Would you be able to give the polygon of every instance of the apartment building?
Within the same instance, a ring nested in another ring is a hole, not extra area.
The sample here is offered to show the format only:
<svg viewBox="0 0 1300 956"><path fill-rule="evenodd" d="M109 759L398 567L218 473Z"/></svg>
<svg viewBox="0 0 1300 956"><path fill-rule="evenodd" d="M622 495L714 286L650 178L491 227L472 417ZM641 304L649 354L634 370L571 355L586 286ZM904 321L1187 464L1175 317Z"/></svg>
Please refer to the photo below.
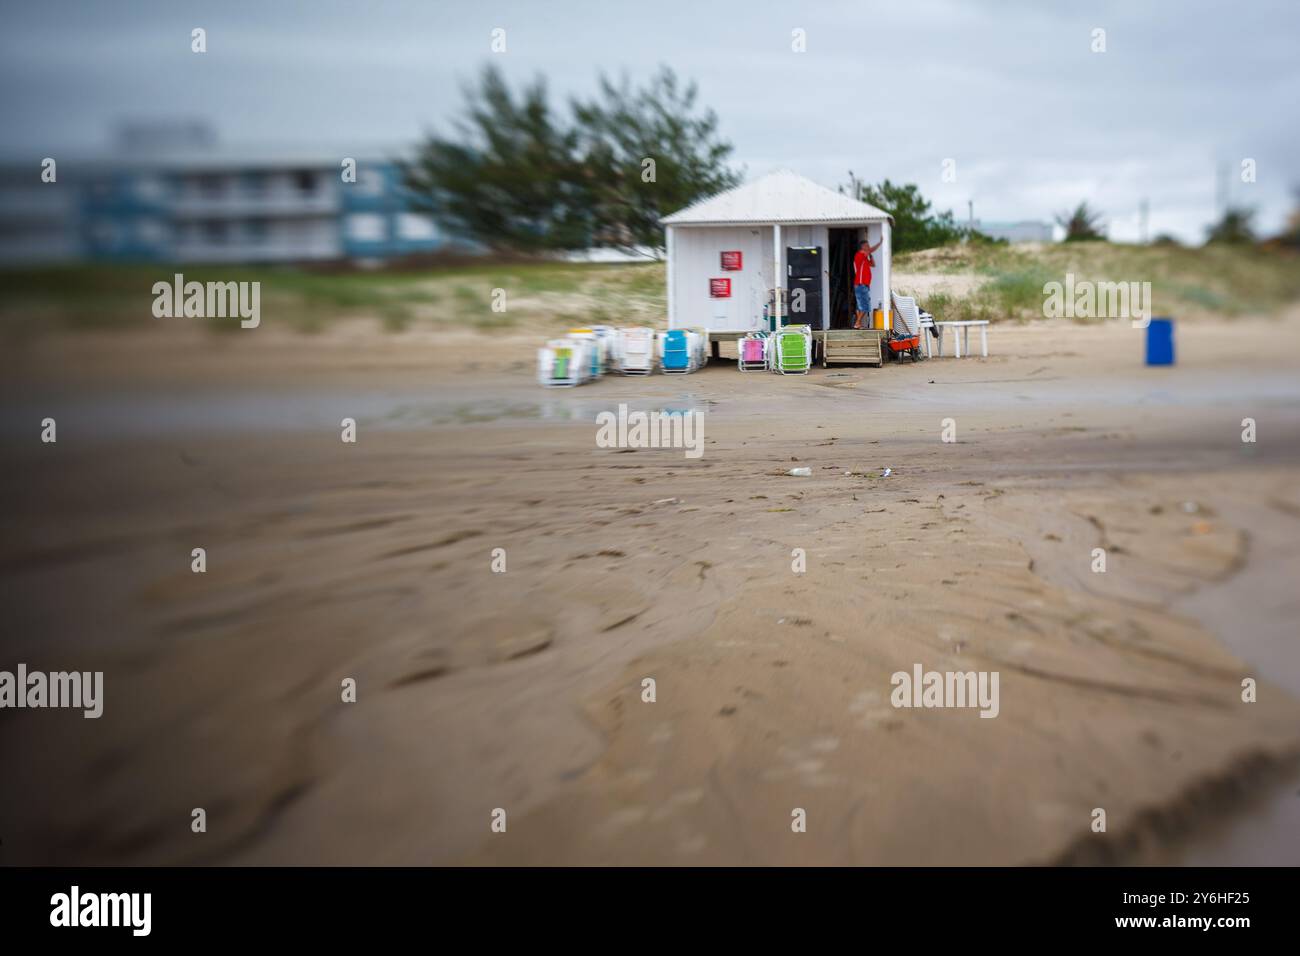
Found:
<svg viewBox="0 0 1300 956"><path fill-rule="evenodd" d="M0 261L21 262L79 259L121 261L212 262L301 262L339 260L380 260L436 250L445 240L425 207L403 187L395 152L376 150L363 155L343 150L283 150L220 148L200 138L162 144L136 142L108 157L56 157L55 181L42 180L44 156L0 163Z"/></svg>

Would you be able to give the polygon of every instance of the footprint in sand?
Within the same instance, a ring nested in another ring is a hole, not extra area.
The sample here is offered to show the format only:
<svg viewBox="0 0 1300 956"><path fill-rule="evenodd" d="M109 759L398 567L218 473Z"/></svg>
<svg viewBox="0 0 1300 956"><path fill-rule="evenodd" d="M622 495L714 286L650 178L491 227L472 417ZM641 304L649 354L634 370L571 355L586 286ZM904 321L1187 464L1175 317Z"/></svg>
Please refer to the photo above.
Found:
<svg viewBox="0 0 1300 956"><path fill-rule="evenodd" d="M874 730L894 717L893 708L885 703L880 692L872 690L865 690L859 692L851 701L848 709L850 714L861 718L860 725L865 729Z"/></svg>
<svg viewBox="0 0 1300 956"><path fill-rule="evenodd" d="M700 804L703 800L705 795L704 790L700 788L692 788L675 792L650 814L650 822L661 822L675 815L683 808Z"/></svg>
<svg viewBox="0 0 1300 956"><path fill-rule="evenodd" d="M612 838L617 836L627 829L643 822L649 814L645 806L632 806L617 810L595 828L596 836L603 838Z"/></svg>
<svg viewBox="0 0 1300 956"><path fill-rule="evenodd" d="M1008 656L1013 659L1019 660L1030 655L1035 648L1035 642L1027 640L1016 640L1010 647L1008 651Z"/></svg>
<svg viewBox="0 0 1300 956"><path fill-rule="evenodd" d="M830 737L818 737L800 745L782 745L778 750L777 755L783 765L769 767L761 773L765 780L774 781L797 776L800 786L815 787L833 786L841 782L841 776L826 771L826 761L817 754L825 755L838 747L838 740Z"/></svg>
<svg viewBox="0 0 1300 956"><path fill-rule="evenodd" d="M707 845L707 838L700 834L692 834L679 840L675 846L676 852L685 855L691 855L696 854L704 850Z"/></svg>
<svg viewBox="0 0 1300 956"><path fill-rule="evenodd" d="M881 701L881 694L877 691L863 690L854 696L849 705L849 713L855 715L862 715L879 708Z"/></svg>
<svg viewBox="0 0 1300 956"><path fill-rule="evenodd" d="M498 637L490 651L492 663L500 663L517 660L537 654L549 648L553 641L553 632L549 626L539 626L519 633Z"/></svg>
<svg viewBox="0 0 1300 956"><path fill-rule="evenodd" d="M633 788L641 787L650 782L655 776L654 772L648 768L631 768L623 773L619 779L620 786L621 785Z"/></svg>

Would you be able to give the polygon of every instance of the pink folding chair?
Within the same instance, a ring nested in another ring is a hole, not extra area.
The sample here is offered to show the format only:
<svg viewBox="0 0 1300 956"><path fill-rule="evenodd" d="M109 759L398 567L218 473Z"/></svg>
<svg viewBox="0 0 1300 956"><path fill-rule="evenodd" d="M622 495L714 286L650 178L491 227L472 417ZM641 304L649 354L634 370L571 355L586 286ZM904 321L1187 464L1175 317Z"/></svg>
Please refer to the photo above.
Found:
<svg viewBox="0 0 1300 956"><path fill-rule="evenodd" d="M767 366L766 348L768 340L764 335L747 336L739 341L738 367L741 371L764 370Z"/></svg>

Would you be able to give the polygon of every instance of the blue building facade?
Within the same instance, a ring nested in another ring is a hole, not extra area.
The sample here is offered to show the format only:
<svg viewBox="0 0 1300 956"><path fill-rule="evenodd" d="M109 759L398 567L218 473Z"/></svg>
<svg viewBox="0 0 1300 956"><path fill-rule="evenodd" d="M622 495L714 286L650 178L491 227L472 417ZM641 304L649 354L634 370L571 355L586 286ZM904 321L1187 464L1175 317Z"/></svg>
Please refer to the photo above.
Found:
<svg viewBox="0 0 1300 956"><path fill-rule="evenodd" d="M41 182L39 163L19 170L11 164L0 181L0 259L13 260L85 259L98 261L241 262L379 261L437 251L446 241L426 207L403 186L399 164L390 158L300 156L219 156L214 153L165 159L65 162L56 183ZM34 244L23 237L38 234L59 239Z"/></svg>

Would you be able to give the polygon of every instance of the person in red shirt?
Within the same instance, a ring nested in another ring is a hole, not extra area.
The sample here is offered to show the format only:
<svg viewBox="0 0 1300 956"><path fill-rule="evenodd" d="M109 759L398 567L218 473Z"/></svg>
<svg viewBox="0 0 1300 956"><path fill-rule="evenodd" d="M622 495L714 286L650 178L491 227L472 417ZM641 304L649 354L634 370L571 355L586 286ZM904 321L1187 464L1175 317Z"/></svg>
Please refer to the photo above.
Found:
<svg viewBox="0 0 1300 956"><path fill-rule="evenodd" d="M868 244L868 240L863 238L854 257L854 290L856 310L854 329L863 329L862 320L870 311L871 304L870 289L874 259L873 253L882 243L883 239L872 246Z"/></svg>

